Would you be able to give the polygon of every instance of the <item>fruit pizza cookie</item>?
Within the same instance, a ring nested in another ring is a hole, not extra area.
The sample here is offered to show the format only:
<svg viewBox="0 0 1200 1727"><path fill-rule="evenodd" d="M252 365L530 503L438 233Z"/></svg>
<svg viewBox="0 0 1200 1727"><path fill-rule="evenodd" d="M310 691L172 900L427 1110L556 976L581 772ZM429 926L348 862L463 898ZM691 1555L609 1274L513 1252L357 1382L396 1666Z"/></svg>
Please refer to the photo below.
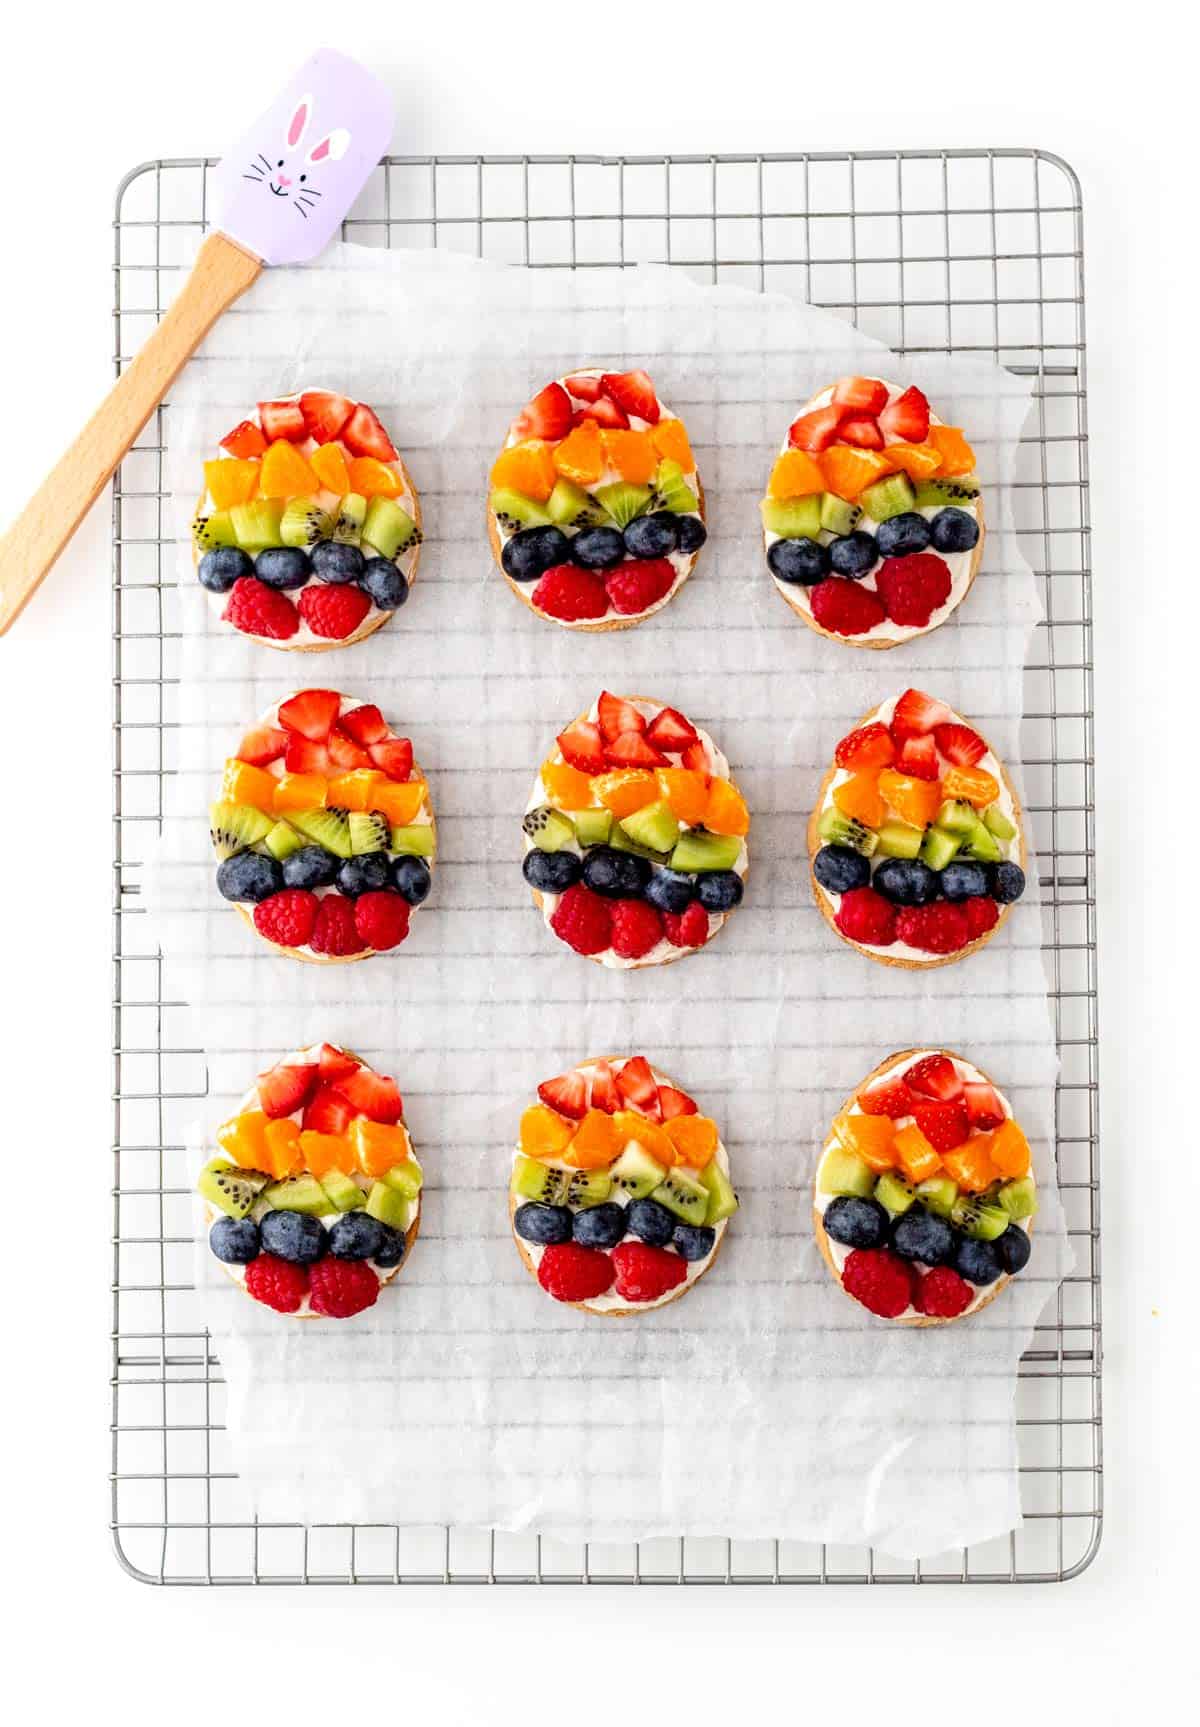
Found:
<svg viewBox="0 0 1200 1727"><path fill-rule="evenodd" d="M703 492L683 422L659 403L649 376L641 370L616 375L589 368L548 384L517 417L492 471L487 524L494 555L512 590L538 614L570 628L595 631L629 627L665 605L689 576L706 537Z"/></svg>
<svg viewBox="0 0 1200 1727"><path fill-rule="evenodd" d="M980 564L984 535L983 510L973 451L959 429L941 424L916 386L902 390L879 379L846 376L814 397L791 425L761 506L768 567L777 589L794 611L817 633L856 646L885 650L932 630L946 620L966 596Z"/></svg>
<svg viewBox="0 0 1200 1727"><path fill-rule="evenodd" d="M985 945L1025 889L1025 846L1017 797L1006 771L984 738L944 703L911 688L872 711L838 745L809 822L808 843L815 899L824 917L844 940L880 963L911 968L945 965Z"/></svg>
<svg viewBox="0 0 1200 1727"><path fill-rule="evenodd" d="M834 1120L816 1173L814 1220L817 1243L830 1270L846 1291L877 1316L919 1326L940 1323L972 1313L990 1301L1030 1258L1029 1234L1038 1205L1028 1142L1007 1101L979 1068L951 1051L913 1049L888 1057L847 1100Z"/></svg>
<svg viewBox="0 0 1200 1727"><path fill-rule="evenodd" d="M347 1318L371 1306L408 1257L419 1229L423 1175L403 1120L402 1100L395 1081L376 1072L350 1052L328 1043L294 1052L263 1074L216 1136L222 1153L205 1166L197 1187L205 1202L211 1252L254 1299L286 1315Z"/></svg>
<svg viewBox="0 0 1200 1727"><path fill-rule="evenodd" d="M192 528L199 577L215 614L229 627L266 645L311 652L354 643L376 631L404 602L415 575L421 537L420 503L406 467L372 408L341 395L317 390L257 405L256 415L239 423L222 441L219 457L204 464L205 487Z"/></svg>
<svg viewBox="0 0 1200 1727"><path fill-rule="evenodd" d="M429 895L437 832L427 785L414 761L411 741L392 733L378 708L325 689L300 690L267 711L241 741L237 755L226 761L220 800L210 808L211 839L218 858L217 886L268 943L295 958L321 963L355 960L398 946L407 937L411 913Z"/></svg>
<svg viewBox="0 0 1200 1727"><path fill-rule="evenodd" d="M738 1201L730 1181L729 1160L715 1121L698 1113L697 1104L640 1056L592 1060L538 1087L539 1101L524 1112L510 1180L509 1210L514 1236L524 1264L545 1291L559 1301L596 1313L624 1316L665 1305L683 1295L711 1267Z"/></svg>
<svg viewBox="0 0 1200 1727"><path fill-rule="evenodd" d="M525 878L549 928L575 951L614 969L664 964L705 945L741 902L748 866L749 811L714 740L677 710L645 698L615 696L605 690L595 705L558 735L555 749L542 765L523 819Z"/></svg>

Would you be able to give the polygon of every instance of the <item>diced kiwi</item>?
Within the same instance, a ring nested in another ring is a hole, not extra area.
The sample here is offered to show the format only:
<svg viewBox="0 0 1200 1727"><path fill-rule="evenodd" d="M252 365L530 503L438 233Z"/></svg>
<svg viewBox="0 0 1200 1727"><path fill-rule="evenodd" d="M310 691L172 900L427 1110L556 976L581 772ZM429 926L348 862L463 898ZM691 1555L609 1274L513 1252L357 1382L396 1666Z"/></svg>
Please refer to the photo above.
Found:
<svg viewBox="0 0 1200 1727"><path fill-rule="evenodd" d="M262 1195L263 1200L274 1209L299 1212L319 1216L332 1214L337 1208L318 1179L309 1173L299 1175L275 1182L266 1188Z"/></svg>
<svg viewBox="0 0 1200 1727"><path fill-rule="evenodd" d="M347 859L353 855L348 812L334 806L325 809L291 812L289 818L291 822L307 840L320 845L342 859Z"/></svg>
<svg viewBox="0 0 1200 1727"><path fill-rule="evenodd" d="M1005 1232L1012 1220L1009 1212L999 1205L991 1205L974 1196L962 1195L954 1204L951 1213L953 1223L974 1239L988 1241L997 1239Z"/></svg>
<svg viewBox="0 0 1200 1727"><path fill-rule="evenodd" d="M964 840L972 835L978 822L978 818L972 805L964 800L946 800L941 805L933 823L939 828Z"/></svg>
<svg viewBox="0 0 1200 1727"><path fill-rule="evenodd" d="M546 1204L561 1204L566 1192L570 1171L543 1163L520 1154L515 1160L510 1180L510 1191L521 1198Z"/></svg>
<svg viewBox="0 0 1200 1727"><path fill-rule="evenodd" d="M879 845L879 835L852 818L845 815L831 803L822 813L818 823L818 832L821 839L827 844L847 846L867 857L874 855Z"/></svg>
<svg viewBox="0 0 1200 1727"><path fill-rule="evenodd" d="M741 840L736 836L714 834L698 827L683 833L671 852L670 859L671 868L681 873L728 870L733 868L741 852Z"/></svg>
<svg viewBox="0 0 1200 1727"><path fill-rule="evenodd" d="M367 511L367 500L363 495L351 492L343 496L339 503L338 512L333 528L332 538L339 543L359 544Z"/></svg>
<svg viewBox="0 0 1200 1727"><path fill-rule="evenodd" d="M568 1177L564 1199L564 1203L577 1208L587 1208L601 1203L608 1199L612 1191L613 1182L609 1171L597 1169L589 1171L566 1171Z"/></svg>
<svg viewBox="0 0 1200 1727"><path fill-rule="evenodd" d="M571 817L579 844L584 848L607 843L612 829L613 819L610 811L603 808L572 812Z"/></svg>
<svg viewBox="0 0 1200 1727"><path fill-rule="evenodd" d="M863 514L862 508L840 497L834 493L827 492L820 495L820 528L839 537L848 535L854 531Z"/></svg>
<svg viewBox="0 0 1200 1727"><path fill-rule="evenodd" d="M657 510L664 510L680 514L696 513L699 509L698 495L685 483L681 464L669 458L665 458L660 461L654 482L652 506Z"/></svg>
<svg viewBox="0 0 1200 1727"><path fill-rule="evenodd" d="M617 526L622 528L649 508L654 496L649 487L620 481L596 489L595 497Z"/></svg>
<svg viewBox="0 0 1200 1727"><path fill-rule="evenodd" d="M1036 1186L1032 1177L1028 1175L1002 1184L996 1196L998 1207L1003 1209L1009 1218L1016 1221L1035 1215L1038 1209Z"/></svg>
<svg viewBox="0 0 1200 1727"><path fill-rule="evenodd" d="M330 538L334 527L334 521L314 498L297 497L287 500L279 526L280 536L284 545L302 548Z"/></svg>
<svg viewBox="0 0 1200 1727"><path fill-rule="evenodd" d="M916 1191L917 1200L932 1212L944 1217L949 1217L958 1196L958 1186L950 1177L942 1175L929 1178L917 1184Z"/></svg>
<svg viewBox="0 0 1200 1727"><path fill-rule="evenodd" d="M963 845L963 855L980 862L998 862L1002 860L1004 853L999 843L977 814L974 826Z"/></svg>
<svg viewBox="0 0 1200 1727"><path fill-rule="evenodd" d="M999 802L993 802L985 811L982 818L986 828L1002 843L1008 843L1016 837L1017 829L1000 808Z"/></svg>
<svg viewBox="0 0 1200 1727"><path fill-rule="evenodd" d="M645 806L622 819L619 825L635 842L659 853L671 852L680 836L680 825L667 802L661 800Z"/></svg>
<svg viewBox="0 0 1200 1727"><path fill-rule="evenodd" d="M782 500L767 498L762 501L760 507L763 524L766 530L785 538L807 537L815 539L821 530L821 495L816 493L792 499Z"/></svg>
<svg viewBox="0 0 1200 1727"><path fill-rule="evenodd" d="M411 1201L417 1198L423 1186L423 1172L414 1160L408 1158L386 1170L383 1179L388 1186Z"/></svg>
<svg viewBox="0 0 1200 1727"><path fill-rule="evenodd" d="M262 1191L268 1186L271 1178L262 1172L238 1168L226 1160L218 1158L210 1161L202 1171L197 1184L197 1192L229 1217L239 1219L248 1215Z"/></svg>
<svg viewBox="0 0 1200 1727"><path fill-rule="evenodd" d="M929 868L940 872L957 854L962 843L960 836L949 832L932 824L925 832L920 847L920 858Z"/></svg>
<svg viewBox="0 0 1200 1727"><path fill-rule="evenodd" d="M606 843L613 849L622 851L648 859L652 862L665 866L671 862L671 853L656 851L634 840L619 823L613 823Z"/></svg>
<svg viewBox="0 0 1200 1727"><path fill-rule="evenodd" d="M903 1214L910 1209L916 1198L916 1188L895 1171L888 1171L878 1177L875 1183L873 1197L893 1215Z"/></svg>
<svg viewBox="0 0 1200 1727"><path fill-rule="evenodd" d="M362 527L361 536L363 543L387 559L394 560L420 540L420 533L412 517L394 499L377 496L370 500Z"/></svg>
<svg viewBox="0 0 1200 1727"><path fill-rule="evenodd" d="M854 1154L833 1145L824 1154L818 1171L817 1188L821 1194L866 1197L872 1193L875 1177L866 1162Z"/></svg>
<svg viewBox="0 0 1200 1727"><path fill-rule="evenodd" d="M704 1221L706 1225L712 1226L733 1215L739 1206L739 1200L728 1177L715 1156L705 1167L701 1174L700 1180L709 1197Z"/></svg>
<svg viewBox="0 0 1200 1727"><path fill-rule="evenodd" d="M220 546L237 546L238 541L230 513L222 510L205 516L197 515L193 520L191 529L193 541L198 550L203 553Z"/></svg>
<svg viewBox="0 0 1200 1727"><path fill-rule="evenodd" d="M275 825L272 818L252 806L222 800L210 806L210 838L218 857L223 860L247 849L265 839Z"/></svg>
<svg viewBox="0 0 1200 1727"><path fill-rule="evenodd" d="M629 1142L610 1170L613 1186L634 1199L649 1196L662 1182L668 1172L636 1142Z"/></svg>
<svg viewBox="0 0 1200 1727"><path fill-rule="evenodd" d="M407 1228L412 1202L396 1189L390 1186L383 1180L375 1180L368 1192L365 1209L369 1215L394 1228L403 1231Z"/></svg>
<svg viewBox="0 0 1200 1727"><path fill-rule="evenodd" d="M915 508L921 510L927 507L943 507L949 505L962 505L971 502L980 492L980 482L970 475L951 479L934 479L920 482L915 492Z"/></svg>
<svg viewBox="0 0 1200 1727"><path fill-rule="evenodd" d="M514 532L526 527L551 525L551 519L547 511L541 504L510 488L501 488L492 492L489 499L489 506L501 527L510 532Z"/></svg>
<svg viewBox="0 0 1200 1727"><path fill-rule="evenodd" d="M364 1207L366 1203L366 1193L352 1177L337 1169L331 1169L319 1178L320 1183L333 1207L340 1212L346 1212Z"/></svg>
<svg viewBox="0 0 1200 1727"><path fill-rule="evenodd" d="M349 834L352 855L357 856L380 851L387 851L391 835L388 820L379 812L350 811L348 817Z"/></svg>
<svg viewBox="0 0 1200 1727"><path fill-rule="evenodd" d="M913 487L906 474L897 472L875 482L860 493L860 503L873 520L880 523L900 514L912 511L915 506L915 495Z"/></svg>
<svg viewBox="0 0 1200 1727"><path fill-rule="evenodd" d="M685 1222L693 1224L704 1224L708 1206L708 1192L704 1185L677 1168L670 1171L665 1179L650 1196Z"/></svg>
<svg viewBox="0 0 1200 1727"><path fill-rule="evenodd" d="M433 857L435 850L435 831L432 822L405 826L396 826L391 829L390 840L390 848L393 853L426 857Z"/></svg>
<svg viewBox="0 0 1200 1727"><path fill-rule="evenodd" d="M887 821L876 831L877 848L880 856L913 859L917 857L921 849L923 834L922 829L897 821Z"/></svg>
<svg viewBox="0 0 1200 1727"><path fill-rule="evenodd" d="M569 817L547 805L542 805L528 812L523 819L522 827L526 835L538 849L548 852L557 852L573 844L576 836L574 826Z"/></svg>
<svg viewBox="0 0 1200 1727"><path fill-rule="evenodd" d="M247 551L257 551L282 544L280 527L284 506L281 499L259 499L244 504L233 506L229 512L237 544Z"/></svg>
<svg viewBox="0 0 1200 1727"><path fill-rule="evenodd" d="M571 481L561 478L556 483L544 507L551 521L560 527L579 529L609 524L611 519L596 499Z"/></svg>
<svg viewBox="0 0 1200 1727"><path fill-rule="evenodd" d="M263 849L280 862L304 846L303 838L285 821L281 820L276 822L262 842Z"/></svg>

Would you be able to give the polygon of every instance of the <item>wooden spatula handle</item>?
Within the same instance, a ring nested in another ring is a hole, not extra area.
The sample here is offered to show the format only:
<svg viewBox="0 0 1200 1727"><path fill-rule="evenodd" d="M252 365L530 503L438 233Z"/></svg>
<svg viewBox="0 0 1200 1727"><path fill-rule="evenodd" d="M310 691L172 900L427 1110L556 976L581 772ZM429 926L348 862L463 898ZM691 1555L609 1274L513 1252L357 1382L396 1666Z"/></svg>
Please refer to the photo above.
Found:
<svg viewBox="0 0 1200 1727"><path fill-rule="evenodd" d="M0 543L0 635L10 627L43 580L184 365L221 313L248 289L263 269L261 261L219 232L205 239L183 288L131 364L48 476Z"/></svg>

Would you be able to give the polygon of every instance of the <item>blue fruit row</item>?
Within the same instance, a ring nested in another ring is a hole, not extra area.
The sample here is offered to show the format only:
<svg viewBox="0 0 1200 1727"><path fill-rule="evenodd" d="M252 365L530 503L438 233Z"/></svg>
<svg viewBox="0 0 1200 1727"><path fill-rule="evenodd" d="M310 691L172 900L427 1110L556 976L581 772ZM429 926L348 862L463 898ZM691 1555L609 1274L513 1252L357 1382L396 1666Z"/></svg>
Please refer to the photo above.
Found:
<svg viewBox="0 0 1200 1727"><path fill-rule="evenodd" d="M241 548L220 546L207 552L200 561L198 572L200 583L214 593L227 593L239 578L252 575L274 590L291 591L304 587L312 577L327 583L360 585L380 610L397 610L408 597L408 584L402 571L391 560L378 556L366 558L359 547L335 541L321 541L309 549L290 547L268 547L253 557Z"/></svg>
<svg viewBox="0 0 1200 1727"><path fill-rule="evenodd" d="M681 1222L668 1208L652 1198L633 1199L627 1207L612 1201L573 1212L569 1207L530 1202L519 1206L514 1215L514 1227L520 1238L537 1245L553 1245L573 1240L581 1245L603 1249L615 1248L629 1233L652 1247L673 1247L687 1262L702 1260L713 1251L717 1235L712 1227Z"/></svg>
<svg viewBox="0 0 1200 1727"><path fill-rule="evenodd" d="M989 1285L1003 1274L1014 1275L1022 1270L1030 1257L1031 1245L1027 1231L1013 1223L994 1241L977 1240L956 1227L947 1219L917 1204L895 1218L874 1198L839 1196L831 1201L823 1217L824 1228L832 1240L851 1249L889 1248L903 1259L928 1266L949 1265L966 1281L978 1286Z"/></svg>
<svg viewBox="0 0 1200 1727"><path fill-rule="evenodd" d="M728 913L740 903L745 892L742 878L733 870L684 874L658 865L641 855L602 845L588 849L582 856L570 850L546 852L533 848L525 856L522 867L526 881L538 891L559 895L579 881L599 896L612 899L644 899L661 912L682 915L694 898L710 913Z"/></svg>
<svg viewBox="0 0 1200 1727"><path fill-rule="evenodd" d="M258 1223L249 1218L219 1218L210 1229L210 1246L217 1259L230 1264L249 1264L262 1250L295 1264L310 1265L329 1254L344 1260L370 1260L387 1270L401 1263L407 1242L403 1233L357 1209L338 1217L328 1231L317 1217L302 1213L280 1210L267 1212Z"/></svg>
<svg viewBox="0 0 1200 1727"><path fill-rule="evenodd" d="M972 550L979 540L979 525L969 512L948 506L930 520L917 512L903 512L880 524L875 535L860 530L835 538L827 546L812 538L802 537L775 540L768 549L768 564L773 574L785 582L812 586L832 574L859 581L866 576L882 558L900 557L931 550L947 555Z"/></svg>
<svg viewBox="0 0 1200 1727"><path fill-rule="evenodd" d="M622 531L614 527L586 527L570 537L555 525L523 529L512 536L503 547L501 561L506 574L519 583L537 581L550 567L573 562L588 570L610 570L628 558L643 559L665 558L676 550L691 555L698 551L708 536L699 515L682 515L661 511L633 519Z"/></svg>
<svg viewBox="0 0 1200 1727"><path fill-rule="evenodd" d="M413 907L423 902L431 889L431 871L423 858L406 854L391 859L383 852L369 853L342 860L318 845L302 847L280 863L272 857L250 851L241 852L223 861L217 869L217 886L223 897L232 901L259 903L285 888L312 889L332 885L351 900L365 893L393 889Z"/></svg>
<svg viewBox="0 0 1200 1727"><path fill-rule="evenodd" d="M942 896L950 902L989 896L1001 904L1014 903L1024 892L1026 881L1024 870L1016 862L983 863L955 859L938 872L920 860L889 857L880 862L872 875L870 860L852 848L828 844L819 850L812 864L818 883L830 893L841 894L869 885L894 904L904 906L925 905Z"/></svg>

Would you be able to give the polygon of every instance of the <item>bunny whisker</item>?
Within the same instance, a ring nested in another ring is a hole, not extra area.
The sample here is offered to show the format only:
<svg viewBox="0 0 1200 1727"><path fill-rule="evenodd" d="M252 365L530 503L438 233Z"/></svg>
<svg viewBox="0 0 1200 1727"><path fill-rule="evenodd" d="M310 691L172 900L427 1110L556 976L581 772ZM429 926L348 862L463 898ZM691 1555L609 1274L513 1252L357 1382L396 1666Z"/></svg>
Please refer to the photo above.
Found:
<svg viewBox="0 0 1200 1727"><path fill-rule="evenodd" d="M261 173L245 172L242 177L261 184L263 180L263 176Z"/></svg>
<svg viewBox="0 0 1200 1727"><path fill-rule="evenodd" d="M294 206L306 221L308 218L308 211L301 206L298 202L294 202Z"/></svg>
<svg viewBox="0 0 1200 1727"><path fill-rule="evenodd" d="M314 198L320 198L322 195L315 187L306 187L302 195Z"/></svg>
<svg viewBox="0 0 1200 1727"><path fill-rule="evenodd" d="M261 162L265 169L269 170L271 166L271 162L266 158L264 154L260 152L257 157L257 160Z"/></svg>

